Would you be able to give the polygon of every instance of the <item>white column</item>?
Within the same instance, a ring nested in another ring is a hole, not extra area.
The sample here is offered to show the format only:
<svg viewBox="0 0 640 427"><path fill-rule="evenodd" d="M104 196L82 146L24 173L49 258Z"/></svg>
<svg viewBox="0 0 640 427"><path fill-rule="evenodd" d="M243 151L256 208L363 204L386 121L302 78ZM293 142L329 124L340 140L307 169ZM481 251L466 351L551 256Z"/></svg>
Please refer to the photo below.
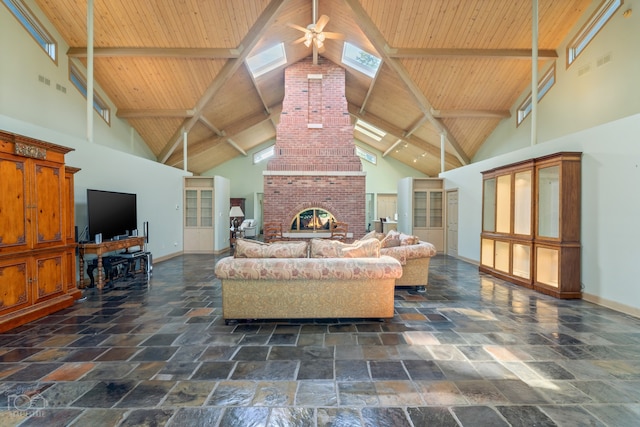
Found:
<svg viewBox="0 0 640 427"><path fill-rule="evenodd" d="M532 77L532 90L531 94L532 99L531 122L531 144L532 146L537 144L537 118L538 96L538 0L532 0Z"/></svg>
<svg viewBox="0 0 640 427"><path fill-rule="evenodd" d="M86 97L87 101L86 105L87 127L87 138L88 142L93 142L93 113L94 73L94 59L93 55L94 35L94 24L93 20L94 10L94 4L93 0L88 0L87 5L87 95Z"/></svg>
<svg viewBox="0 0 640 427"><path fill-rule="evenodd" d="M440 146L441 144L440 151L441 151L440 155L441 169L441 173L445 172L445 153L446 155L445 145L446 141L445 137L445 133L444 132L440 134Z"/></svg>
<svg viewBox="0 0 640 427"><path fill-rule="evenodd" d="M188 143L187 136L187 132L183 130L183 170L186 172L188 170L188 166L187 161L188 163L187 151L188 153L187 146L187 141Z"/></svg>

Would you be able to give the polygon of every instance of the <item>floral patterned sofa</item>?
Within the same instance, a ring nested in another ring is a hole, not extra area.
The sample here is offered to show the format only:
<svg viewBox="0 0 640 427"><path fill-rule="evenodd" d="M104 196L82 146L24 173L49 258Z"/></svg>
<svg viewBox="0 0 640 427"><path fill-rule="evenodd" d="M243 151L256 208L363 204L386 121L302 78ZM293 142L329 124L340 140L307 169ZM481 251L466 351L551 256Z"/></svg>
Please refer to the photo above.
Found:
<svg viewBox="0 0 640 427"><path fill-rule="evenodd" d="M380 242L375 238L348 244L336 241L318 239L296 242L282 242L267 244L251 240L237 239L235 254L217 261L215 273L222 283L222 296L223 316L226 322L235 319L332 318L392 318L394 313L394 292L396 280L402 276L402 266L396 258L380 255Z"/></svg>
<svg viewBox="0 0 640 427"><path fill-rule="evenodd" d="M376 238L381 241L381 255L386 255L391 256L399 260L403 269L402 277L396 281L396 286L415 286L419 292L424 292L428 284L429 266L431 257L436 256L437 250L433 244L419 240L418 236L413 236L398 232L394 230L391 230L386 234L373 231L364 236L363 239Z"/></svg>

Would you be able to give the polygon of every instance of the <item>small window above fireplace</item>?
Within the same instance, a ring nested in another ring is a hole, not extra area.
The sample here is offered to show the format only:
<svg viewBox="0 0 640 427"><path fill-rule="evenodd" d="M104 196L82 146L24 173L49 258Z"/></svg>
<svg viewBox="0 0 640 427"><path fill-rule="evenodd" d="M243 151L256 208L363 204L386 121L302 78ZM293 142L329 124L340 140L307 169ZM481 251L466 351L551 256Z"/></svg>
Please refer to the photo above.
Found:
<svg viewBox="0 0 640 427"><path fill-rule="evenodd" d="M330 224L335 221L335 217L329 212L321 208L310 208L296 214L292 220L290 229L293 231L324 231L330 229Z"/></svg>

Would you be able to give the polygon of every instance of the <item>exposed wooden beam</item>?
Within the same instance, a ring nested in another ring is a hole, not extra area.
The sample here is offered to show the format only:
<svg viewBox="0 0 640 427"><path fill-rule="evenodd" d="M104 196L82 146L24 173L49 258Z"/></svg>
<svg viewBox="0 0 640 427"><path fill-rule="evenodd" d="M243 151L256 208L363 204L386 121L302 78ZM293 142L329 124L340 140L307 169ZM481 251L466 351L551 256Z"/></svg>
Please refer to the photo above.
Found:
<svg viewBox="0 0 640 427"><path fill-rule="evenodd" d="M509 110L438 110L432 109L432 113L434 117L439 118L497 118L501 119L506 118L510 118L511 114Z"/></svg>
<svg viewBox="0 0 640 427"><path fill-rule="evenodd" d="M194 116L194 110L190 109L118 109L115 115L119 118L127 119L136 118L157 118L180 117L186 118Z"/></svg>
<svg viewBox="0 0 640 427"><path fill-rule="evenodd" d="M438 138L438 146L414 136L409 137L405 137L406 132L402 129L389 123L385 120L370 113L367 113L366 116L359 113L360 107L349 102L348 107L349 113L354 117L359 118L384 131L389 135L396 139L394 146L398 145L398 140L405 142L409 142L414 145L425 151L429 154L440 159L440 142ZM458 156L448 153L446 155L446 162L451 165L458 167L463 163L459 161Z"/></svg>
<svg viewBox="0 0 640 427"><path fill-rule="evenodd" d="M410 130L406 132L404 136L407 137L411 136L414 132L420 128L427 120L428 122L428 117L424 116L410 129Z"/></svg>
<svg viewBox="0 0 640 427"><path fill-rule="evenodd" d="M531 60L532 56L532 49L452 49L430 48L395 48L385 45L385 51L390 58L419 58L438 57L471 58L475 57L516 59ZM538 50L538 57L541 59L555 59L559 57L555 50L549 49L547 50Z"/></svg>
<svg viewBox="0 0 640 427"><path fill-rule="evenodd" d="M202 116L199 117L199 122L209 129L217 135L220 136L225 136L225 132L220 130L214 125L206 118Z"/></svg>
<svg viewBox="0 0 640 427"><path fill-rule="evenodd" d="M204 107L213 99L218 92L237 71L242 65L248 55L258 42L262 36L271 26L278 14L289 0L272 0L255 22L243 40L242 45L245 47L237 58L229 59L200 99L195 106L195 116L185 120L181 129L177 130L159 154L158 159L161 163L165 163L171 154L181 142L183 131L189 132L193 126L197 123Z"/></svg>
<svg viewBox="0 0 640 427"><path fill-rule="evenodd" d="M358 0L345 0L355 15L355 20L376 49L381 55L386 64L392 68L407 87L415 99L421 111L438 130L441 133L445 134L447 140L453 149L460 162L465 165L471 163L469 158L455 138L455 137L442 122L431 114L432 106L420 89L414 82L404 67L397 59L390 57L385 48L387 44L379 29L375 25Z"/></svg>
<svg viewBox="0 0 640 427"><path fill-rule="evenodd" d="M142 48L128 47L98 48L94 47L93 52L93 57L161 57L184 58L215 59L238 58L243 50L242 45L238 49L216 48ZM87 56L87 47L71 47L67 52L67 56L79 58Z"/></svg>
<svg viewBox="0 0 640 427"><path fill-rule="evenodd" d="M194 142L189 143L188 148L188 156L192 157L200 155L209 150L234 138L238 134L266 120L271 120L271 116L268 116L262 113L258 113L246 118L229 126L223 130L224 136L218 136L218 135ZM164 163L171 165L179 164L182 161L183 155L180 150L176 150Z"/></svg>
<svg viewBox="0 0 640 427"><path fill-rule="evenodd" d="M374 78L372 80L370 84L362 104L360 111L361 114L364 113L365 107L366 109L366 104L373 90L375 84L379 75L380 75L380 68L383 66L380 63L380 67Z"/></svg>
<svg viewBox="0 0 640 427"><path fill-rule="evenodd" d="M391 153L396 146L403 142L403 140L401 139L397 139L395 143L390 146L383 154L382 156L385 157L390 153Z"/></svg>
<svg viewBox="0 0 640 427"><path fill-rule="evenodd" d="M227 138L227 143L228 143L244 156L246 157L248 155L246 151L230 138Z"/></svg>

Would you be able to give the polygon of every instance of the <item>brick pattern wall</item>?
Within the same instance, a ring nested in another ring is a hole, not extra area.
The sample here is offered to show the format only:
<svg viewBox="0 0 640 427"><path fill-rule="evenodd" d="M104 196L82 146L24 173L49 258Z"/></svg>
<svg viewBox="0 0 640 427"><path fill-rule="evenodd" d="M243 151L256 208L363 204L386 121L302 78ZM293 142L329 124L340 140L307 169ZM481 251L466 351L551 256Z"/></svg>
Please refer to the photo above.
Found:
<svg viewBox="0 0 640 427"><path fill-rule="evenodd" d="M310 207L319 207L332 213L337 220L349 223L349 230L357 238L365 234L365 178L360 158L356 155L353 140L353 130L345 96L345 69L325 60L315 66L309 58L285 69L285 94L282 113L277 129L275 154L269 161L264 178L264 222L274 221L282 223L283 229L288 230L294 215Z"/></svg>

